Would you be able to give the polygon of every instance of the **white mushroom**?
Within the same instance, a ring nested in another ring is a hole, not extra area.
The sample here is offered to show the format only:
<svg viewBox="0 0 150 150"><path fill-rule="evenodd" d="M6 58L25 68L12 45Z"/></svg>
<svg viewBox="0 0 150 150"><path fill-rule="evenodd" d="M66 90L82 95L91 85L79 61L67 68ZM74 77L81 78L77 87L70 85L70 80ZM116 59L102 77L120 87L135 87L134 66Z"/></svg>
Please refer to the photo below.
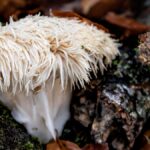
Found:
<svg viewBox="0 0 150 150"><path fill-rule="evenodd" d="M69 107L72 90L75 85L82 87L90 80L90 72L93 71L95 75L100 66L102 72L106 65L110 64L112 60L118 53L117 45L114 40L110 38L110 35L102 30L100 30L96 27L76 19L71 19L55 17L51 17L35 15L36 16L28 16L25 18L15 22L11 20L9 24L0 27L0 99L11 111L13 116L17 121L25 126L29 134L39 138L42 143L46 143L53 138L56 139L56 134L61 135L63 127L69 117ZM105 57L105 62L102 61Z"/></svg>

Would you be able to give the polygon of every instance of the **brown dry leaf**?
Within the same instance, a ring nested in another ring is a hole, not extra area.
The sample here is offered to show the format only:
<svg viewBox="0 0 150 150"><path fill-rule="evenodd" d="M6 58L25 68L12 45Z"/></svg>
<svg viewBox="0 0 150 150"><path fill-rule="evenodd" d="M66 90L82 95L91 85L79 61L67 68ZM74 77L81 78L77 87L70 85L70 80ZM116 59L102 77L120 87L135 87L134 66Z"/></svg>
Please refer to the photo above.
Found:
<svg viewBox="0 0 150 150"><path fill-rule="evenodd" d="M145 132L144 135L145 139L146 139L148 144L150 144L150 130L149 130Z"/></svg>
<svg viewBox="0 0 150 150"><path fill-rule="evenodd" d="M24 13L24 11L29 10L35 9L39 7L40 7L40 5L42 2L42 0L29 0L31 1L27 0L1 0L0 3L0 14L1 18L5 21L8 21L10 16L12 16L14 14L21 14L21 12Z"/></svg>
<svg viewBox="0 0 150 150"><path fill-rule="evenodd" d="M144 132L145 133L141 135L143 136L141 136L139 141L138 143L139 145L135 148L137 149L138 147L138 150L150 150L150 130L148 130Z"/></svg>
<svg viewBox="0 0 150 150"><path fill-rule="evenodd" d="M50 15L59 17L74 18L80 20L81 22L85 22L89 24L89 25L93 25L97 27L98 29L103 30L106 32L108 32L108 29L107 29L103 26L97 23L95 23L85 18L74 12L68 11L62 11L56 10L52 10L50 13Z"/></svg>
<svg viewBox="0 0 150 150"><path fill-rule="evenodd" d="M108 144L89 144L85 146L82 150L109 150Z"/></svg>
<svg viewBox="0 0 150 150"><path fill-rule="evenodd" d="M150 150L150 144L147 144L143 146L140 150Z"/></svg>
<svg viewBox="0 0 150 150"><path fill-rule="evenodd" d="M127 5L125 5L128 0L83 0L81 1L82 13L89 16L90 17L99 18L104 16L107 12L117 10L121 8L123 8Z"/></svg>
<svg viewBox="0 0 150 150"><path fill-rule="evenodd" d="M47 143L46 150L82 150L78 147L79 146L71 142L62 140L56 140L58 141L54 141L48 144Z"/></svg>
<svg viewBox="0 0 150 150"><path fill-rule="evenodd" d="M40 7L30 10L17 10L15 11L11 14L14 20L18 20L20 17L20 16L24 15L22 16L26 15L31 14L29 15L34 15L40 12L42 12L43 7L42 9L42 7Z"/></svg>
<svg viewBox="0 0 150 150"><path fill-rule="evenodd" d="M112 24L124 29L125 31L122 37L122 38L129 37L131 35L136 35L141 33L146 32L150 30L150 26L145 25L136 21L136 20L129 18L128 18L124 16L119 15L112 12L109 13L104 17L106 21L107 21Z"/></svg>

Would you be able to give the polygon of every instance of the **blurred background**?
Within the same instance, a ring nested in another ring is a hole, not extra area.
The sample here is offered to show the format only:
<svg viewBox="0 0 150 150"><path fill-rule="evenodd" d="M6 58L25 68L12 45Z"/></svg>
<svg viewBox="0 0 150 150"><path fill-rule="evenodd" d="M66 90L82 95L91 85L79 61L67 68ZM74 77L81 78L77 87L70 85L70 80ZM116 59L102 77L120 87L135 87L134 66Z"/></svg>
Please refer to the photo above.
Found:
<svg viewBox="0 0 150 150"><path fill-rule="evenodd" d="M102 24L109 29L110 29L110 32L116 31L115 32L116 35L120 36L121 39L123 39L130 36L131 35L135 35L148 31L149 29L148 25L150 24L150 0L95 0L1 0L0 3L0 21L2 22L6 22L8 21L10 16L12 16L14 20L16 20L29 14L36 14L40 12L40 13L45 15L49 15L49 13L50 9L54 10L69 11L73 11L79 14L84 17L91 19L91 20Z"/></svg>

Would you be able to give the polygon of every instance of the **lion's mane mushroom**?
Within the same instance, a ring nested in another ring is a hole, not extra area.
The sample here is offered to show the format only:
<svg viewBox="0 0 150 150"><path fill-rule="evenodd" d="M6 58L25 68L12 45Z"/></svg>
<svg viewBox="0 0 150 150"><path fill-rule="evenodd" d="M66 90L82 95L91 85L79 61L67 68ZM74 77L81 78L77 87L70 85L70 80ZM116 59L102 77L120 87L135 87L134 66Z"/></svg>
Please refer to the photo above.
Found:
<svg viewBox="0 0 150 150"><path fill-rule="evenodd" d="M9 24L0 27L0 99L7 107L11 109L13 117L20 123L24 125L29 133L34 136L39 138L41 142L45 143L52 139L56 139L56 134L61 135L62 130L65 123L69 117L69 107L72 89L75 85L83 87L86 82L89 82L90 76L90 72L92 71L96 74L99 67L102 71L106 65L110 64L112 60L118 52L117 45L114 40L111 39L109 34L92 25L86 23L76 19L60 18L55 16L51 17L35 15L36 16L28 16L25 18L15 22L11 20Z"/></svg>

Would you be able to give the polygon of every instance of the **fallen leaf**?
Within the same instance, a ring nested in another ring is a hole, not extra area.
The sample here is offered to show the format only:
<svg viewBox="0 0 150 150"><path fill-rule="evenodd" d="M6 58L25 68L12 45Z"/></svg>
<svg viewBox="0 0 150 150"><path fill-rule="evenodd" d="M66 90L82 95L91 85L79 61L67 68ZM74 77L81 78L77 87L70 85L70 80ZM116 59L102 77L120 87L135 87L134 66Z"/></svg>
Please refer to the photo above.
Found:
<svg viewBox="0 0 150 150"><path fill-rule="evenodd" d="M140 150L150 150L150 144L147 144L143 146Z"/></svg>
<svg viewBox="0 0 150 150"><path fill-rule="evenodd" d="M146 139L148 144L150 145L150 130L149 130L145 132L144 135L145 139Z"/></svg>
<svg viewBox="0 0 150 150"><path fill-rule="evenodd" d="M89 16L90 17L98 18L102 17L107 13L110 11L114 11L125 7L127 5L125 5L128 0L82 0L81 3L81 5L82 13Z"/></svg>
<svg viewBox="0 0 150 150"><path fill-rule="evenodd" d="M21 15L19 14L23 13L24 15L24 12L28 12L26 11L29 10L31 11L39 8L41 3L42 3L42 0L29 0L31 1L27 0L7 0L3 1L0 1L0 15L3 21L8 21L10 16L12 16L14 14L18 15L17 14Z"/></svg>
<svg viewBox="0 0 150 150"><path fill-rule="evenodd" d="M14 20L16 20L20 19L20 16L26 16L30 14L30 15L34 15L40 12L42 12L42 7L40 7L30 10L17 10L10 15L12 16Z"/></svg>
<svg viewBox="0 0 150 150"><path fill-rule="evenodd" d="M89 144L85 146L82 150L109 150L108 144Z"/></svg>
<svg viewBox="0 0 150 150"><path fill-rule="evenodd" d="M55 141L54 141L48 144L47 143L46 150L82 150L78 147L79 146L69 141L59 140Z"/></svg>
<svg viewBox="0 0 150 150"><path fill-rule="evenodd" d="M50 13L50 15L59 17L74 18L80 20L81 22L85 22L89 24L89 25L93 25L97 27L98 29L103 30L106 32L108 32L108 29L107 29L103 26L97 23L91 21L86 18L85 18L74 12L68 11L62 11L56 10L52 10Z"/></svg>
<svg viewBox="0 0 150 150"><path fill-rule="evenodd" d="M135 35L146 32L150 30L150 26L145 25L136 21L136 20L129 18L126 17L121 15L116 14L112 12L109 13L103 18L110 23L119 27L123 29L124 29L124 33L122 37L122 38L129 37L131 35Z"/></svg>

